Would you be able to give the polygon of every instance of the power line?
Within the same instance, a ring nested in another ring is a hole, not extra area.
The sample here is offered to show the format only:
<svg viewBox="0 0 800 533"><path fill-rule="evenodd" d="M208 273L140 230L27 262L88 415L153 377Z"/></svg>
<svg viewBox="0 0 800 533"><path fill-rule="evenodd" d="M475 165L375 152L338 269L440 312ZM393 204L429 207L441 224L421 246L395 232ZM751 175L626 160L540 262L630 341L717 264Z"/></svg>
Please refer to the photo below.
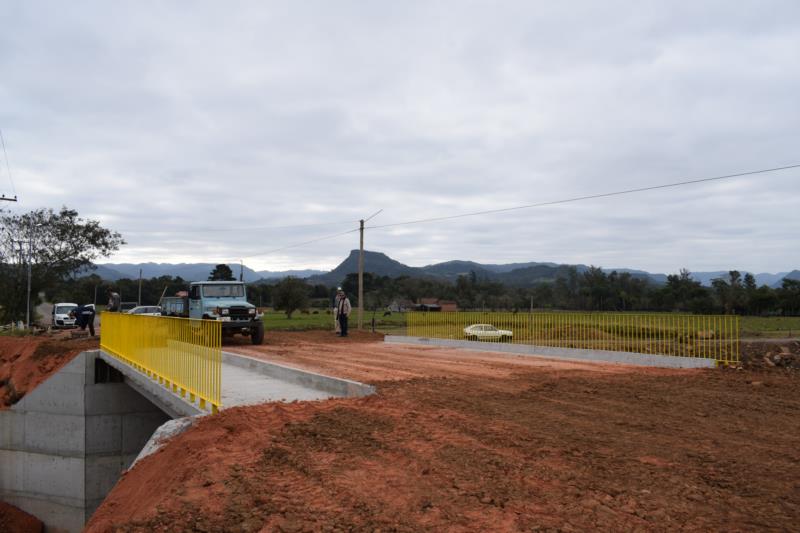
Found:
<svg viewBox="0 0 800 533"><path fill-rule="evenodd" d="M428 218L366 227L365 229L377 229L439 221L520 210L562 204L592 199L602 198L681 186L700 183L778 171L800 168L800 163L786 166L758 170L726 175L706 178L695 179L658 185L597 194L525 205L496 209L465 213L454 215Z"/></svg>
<svg viewBox="0 0 800 533"><path fill-rule="evenodd" d="M14 183L7 154L4 138L2 134L2 130L0 130L0 143L2 146L4 156L9 179L12 189L13 194L13 198L6 198L4 194L0 197L0 199L8 201L17 201L17 194Z"/></svg>
<svg viewBox="0 0 800 533"><path fill-rule="evenodd" d="M267 255L281 251L306 245L334 238L359 231L360 229L356 228L350 230L330 235L328 235L302 242L293 244L278 248L242 257L241 259L244 259Z"/></svg>

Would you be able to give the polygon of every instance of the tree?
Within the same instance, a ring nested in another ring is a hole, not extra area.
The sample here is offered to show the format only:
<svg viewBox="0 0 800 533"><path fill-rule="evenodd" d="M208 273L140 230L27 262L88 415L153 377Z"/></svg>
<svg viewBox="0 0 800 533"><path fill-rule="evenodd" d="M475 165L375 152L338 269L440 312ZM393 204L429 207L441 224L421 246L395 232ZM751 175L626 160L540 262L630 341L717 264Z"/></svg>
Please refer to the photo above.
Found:
<svg viewBox="0 0 800 533"><path fill-rule="evenodd" d="M739 271L734 270L729 271L728 278L719 278L712 280L712 285L719 300L721 306L723 307L725 314L732 314L741 307L744 295L744 291L742 284L741 275Z"/></svg>
<svg viewBox="0 0 800 533"><path fill-rule="evenodd" d="M231 269L227 264L217 264L210 274L207 281L235 281L235 278Z"/></svg>
<svg viewBox="0 0 800 533"><path fill-rule="evenodd" d="M276 310L284 310L289 320L294 311L307 309L309 305L309 286L302 280L292 277L287 277L274 286L273 293L273 304Z"/></svg>
<svg viewBox="0 0 800 533"><path fill-rule="evenodd" d="M27 271L30 262L32 306L38 303L36 295L68 279L75 277L79 272L89 270L94 261L102 257L107 257L125 243L120 234L100 226L99 221L81 219L76 211L63 207L57 213L51 209L40 209L19 215L5 215L0 218L0 321L24 319L27 295Z"/></svg>

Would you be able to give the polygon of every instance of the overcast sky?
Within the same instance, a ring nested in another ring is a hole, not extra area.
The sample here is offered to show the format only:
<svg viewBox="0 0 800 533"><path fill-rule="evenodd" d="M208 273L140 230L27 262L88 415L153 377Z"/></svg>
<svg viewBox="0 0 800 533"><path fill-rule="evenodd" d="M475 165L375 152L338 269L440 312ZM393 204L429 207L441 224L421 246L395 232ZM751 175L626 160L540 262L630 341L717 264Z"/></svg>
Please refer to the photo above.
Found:
<svg viewBox="0 0 800 533"><path fill-rule="evenodd" d="M518 205L800 163L800 2L788 1L586 2L371 2L52 2L4 0L0 5L0 120L19 204L4 206L16 211L66 205L123 233L128 243L110 262L210 262L240 259L255 269L332 268L359 244L357 232L263 256L256 254L356 228L356 220L384 209L371 223L381 224ZM655 272L730 269L776 272L800 268L800 169L719 182L515 212L367 231L365 246L416 267L453 258L489 262L547 261L639 268ZM0 192L13 192L3 164Z"/></svg>

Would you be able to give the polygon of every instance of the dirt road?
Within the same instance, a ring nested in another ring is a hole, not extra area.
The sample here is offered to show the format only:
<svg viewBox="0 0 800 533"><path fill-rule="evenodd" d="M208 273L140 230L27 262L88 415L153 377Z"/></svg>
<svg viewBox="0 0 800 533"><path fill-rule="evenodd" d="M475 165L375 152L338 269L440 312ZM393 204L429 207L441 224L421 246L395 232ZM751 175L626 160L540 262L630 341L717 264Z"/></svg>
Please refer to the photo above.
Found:
<svg viewBox="0 0 800 533"><path fill-rule="evenodd" d="M291 334L260 348L240 346L242 352L377 383L379 394L369 398L235 408L203 420L125 475L92 519L87 531L555 531L792 530L800 521L800 380L795 372L665 371L542 362L524 358L381 345L366 338L324 340L312 334Z"/></svg>

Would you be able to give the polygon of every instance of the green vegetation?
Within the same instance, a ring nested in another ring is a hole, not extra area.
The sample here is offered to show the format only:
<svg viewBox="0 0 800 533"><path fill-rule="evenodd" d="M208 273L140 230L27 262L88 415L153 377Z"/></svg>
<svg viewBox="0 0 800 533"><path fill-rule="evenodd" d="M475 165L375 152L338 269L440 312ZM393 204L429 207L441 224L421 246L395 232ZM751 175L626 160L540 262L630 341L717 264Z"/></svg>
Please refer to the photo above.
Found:
<svg viewBox="0 0 800 533"><path fill-rule="evenodd" d="M38 209L16 216L2 211L0 218L0 324L16 320L24 320L27 306L27 279L30 271L32 304L34 308L40 301L38 293L68 283L79 272L83 271L99 258L109 256L125 243L119 233L101 227L98 221L81 219L76 211L64 207L58 212L48 209Z"/></svg>
<svg viewBox="0 0 800 533"><path fill-rule="evenodd" d="M743 316L741 319L742 338L755 337L772 338L795 337L800 337L800 317L783 317L779 316L771 317L765 317Z"/></svg>
<svg viewBox="0 0 800 533"><path fill-rule="evenodd" d="M321 309L315 315L313 310L310 314L302 313L295 313L289 320L284 312L271 311L265 312L263 318L266 331L280 331L333 330L334 326L333 314ZM405 315L401 313L393 313L387 316L383 316L383 312L378 312L374 314L376 331L394 331L405 328ZM367 330L372 328L373 313L365 310L364 317L364 326ZM357 320L356 310L354 309L350 319L351 328L354 328Z"/></svg>

